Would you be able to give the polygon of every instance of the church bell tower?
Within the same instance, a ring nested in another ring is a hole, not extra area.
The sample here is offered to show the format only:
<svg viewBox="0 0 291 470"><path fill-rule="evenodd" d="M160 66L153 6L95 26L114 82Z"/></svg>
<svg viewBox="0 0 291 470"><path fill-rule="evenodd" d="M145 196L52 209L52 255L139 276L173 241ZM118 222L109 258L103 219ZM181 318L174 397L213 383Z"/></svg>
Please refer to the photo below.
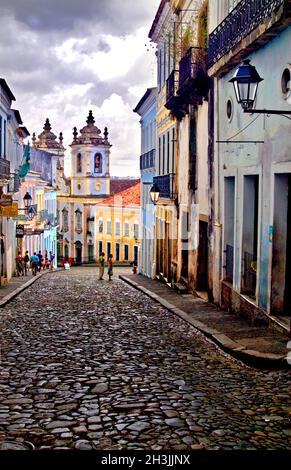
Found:
<svg viewBox="0 0 291 470"><path fill-rule="evenodd" d="M95 124L95 121L91 110L86 121L86 126L81 129L79 136L76 126L73 131L73 141L71 145L71 195L85 197L107 197L110 193L110 172L109 168L110 158L110 144L108 140L108 131L106 126L102 137L101 132Z"/></svg>

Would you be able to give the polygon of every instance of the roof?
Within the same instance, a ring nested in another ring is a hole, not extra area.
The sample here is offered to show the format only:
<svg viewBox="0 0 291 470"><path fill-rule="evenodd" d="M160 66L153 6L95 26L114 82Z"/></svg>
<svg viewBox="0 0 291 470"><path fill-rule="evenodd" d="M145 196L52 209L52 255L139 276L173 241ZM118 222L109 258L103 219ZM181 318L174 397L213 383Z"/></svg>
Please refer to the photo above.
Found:
<svg viewBox="0 0 291 470"><path fill-rule="evenodd" d="M138 112L141 107L151 94L152 92L153 91L157 89L156 87L151 87L153 88L148 88L147 90L137 105L133 111L133 112L138 113Z"/></svg>
<svg viewBox="0 0 291 470"><path fill-rule="evenodd" d="M13 109L10 110L14 113L14 115L16 120L18 124L21 124L19 125L23 124L19 110Z"/></svg>
<svg viewBox="0 0 291 470"><path fill-rule="evenodd" d="M0 85L4 90L6 94L7 94L11 101L16 101L16 99L13 94L6 81L2 78L0 78Z"/></svg>
<svg viewBox="0 0 291 470"><path fill-rule="evenodd" d="M25 137L30 136L30 134L26 127L24 126L20 126L19 128L23 133Z"/></svg>
<svg viewBox="0 0 291 470"><path fill-rule="evenodd" d="M139 179L119 178L113 179L115 178L111 178L110 183L110 195L112 195L120 192L135 185L139 182Z"/></svg>
<svg viewBox="0 0 291 470"><path fill-rule="evenodd" d="M112 206L116 205L124 207L139 207L140 205L140 180L138 180L138 182L133 186L113 195L112 195L100 202L100 205ZM116 204L117 202L116 200L117 198L121 200L121 204Z"/></svg>
<svg viewBox="0 0 291 470"><path fill-rule="evenodd" d="M158 23L160 17L167 2L168 4L169 0L161 0L161 2L160 4L154 20L150 30L149 35L148 35L151 40L152 38L152 37L154 33L156 27Z"/></svg>

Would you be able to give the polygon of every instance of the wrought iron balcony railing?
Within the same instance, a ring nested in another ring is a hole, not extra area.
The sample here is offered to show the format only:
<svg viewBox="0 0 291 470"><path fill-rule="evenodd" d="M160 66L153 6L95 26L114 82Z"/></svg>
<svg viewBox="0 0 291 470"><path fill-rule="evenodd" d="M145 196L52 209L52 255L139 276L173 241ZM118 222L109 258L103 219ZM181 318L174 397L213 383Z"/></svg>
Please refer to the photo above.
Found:
<svg viewBox="0 0 291 470"><path fill-rule="evenodd" d="M152 149L152 150L140 156L140 170L142 170L154 167L155 165L155 149Z"/></svg>
<svg viewBox="0 0 291 470"><path fill-rule="evenodd" d="M185 103L195 105L202 102L203 98L207 99L209 88L209 78L207 74L205 49L198 47L191 47L180 61L179 68L179 83L178 94Z"/></svg>
<svg viewBox="0 0 291 470"><path fill-rule="evenodd" d="M158 176L153 178L154 183L156 184L159 189L159 196L160 198L164 198L173 199L174 197L174 174L172 173L170 174Z"/></svg>
<svg viewBox="0 0 291 470"><path fill-rule="evenodd" d="M179 71L177 70L173 70L166 81L166 101L167 103L171 101L176 95L177 97L177 93L179 81Z"/></svg>
<svg viewBox="0 0 291 470"><path fill-rule="evenodd" d="M10 178L10 161L3 158L0 158L0 180L9 180Z"/></svg>
<svg viewBox="0 0 291 470"><path fill-rule="evenodd" d="M190 79L199 80L205 78L206 71L205 62L205 52L202 48L196 47L191 47L180 61L179 68L179 89L178 93L180 94L180 91L187 83Z"/></svg>
<svg viewBox="0 0 291 470"><path fill-rule="evenodd" d="M218 60L226 54L243 39L262 23L262 22L282 5L287 0L241 0L238 4L214 31L209 35L208 58L208 68L212 67Z"/></svg>

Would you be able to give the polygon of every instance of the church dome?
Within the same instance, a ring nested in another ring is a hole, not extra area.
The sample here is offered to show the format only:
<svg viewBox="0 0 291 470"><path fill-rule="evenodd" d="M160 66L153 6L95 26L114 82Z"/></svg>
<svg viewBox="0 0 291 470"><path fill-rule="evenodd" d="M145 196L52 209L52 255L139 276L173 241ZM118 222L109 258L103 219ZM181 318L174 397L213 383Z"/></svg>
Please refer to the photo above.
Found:
<svg viewBox="0 0 291 470"><path fill-rule="evenodd" d="M85 144L91 144L95 145L104 144L108 144L108 133L107 128L105 128L104 137L101 136L101 131L95 124L95 120L92 111L90 110L86 121L87 125L83 127L80 131L80 135L78 137L78 132L75 126L73 134L74 138L72 145Z"/></svg>
<svg viewBox="0 0 291 470"><path fill-rule="evenodd" d="M60 133L59 143L57 140L57 136L52 132L51 131L51 127L49 119L47 118L44 125L43 130L43 131L38 137L38 142L37 140L34 133L32 138L33 142L33 146L39 148L64 149L63 144L63 140L62 133Z"/></svg>

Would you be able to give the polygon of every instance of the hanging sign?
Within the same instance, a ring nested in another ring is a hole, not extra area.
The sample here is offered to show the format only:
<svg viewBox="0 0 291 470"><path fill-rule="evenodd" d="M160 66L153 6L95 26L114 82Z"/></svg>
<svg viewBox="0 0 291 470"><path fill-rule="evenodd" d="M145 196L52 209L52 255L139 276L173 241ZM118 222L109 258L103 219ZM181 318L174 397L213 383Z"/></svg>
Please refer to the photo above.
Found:
<svg viewBox="0 0 291 470"><path fill-rule="evenodd" d="M24 225L17 225L16 228L16 238L23 238L24 236Z"/></svg>
<svg viewBox="0 0 291 470"><path fill-rule="evenodd" d="M13 202L11 205L7 206L1 206L0 204L0 217L10 217L17 218L18 214L18 204L17 202Z"/></svg>

